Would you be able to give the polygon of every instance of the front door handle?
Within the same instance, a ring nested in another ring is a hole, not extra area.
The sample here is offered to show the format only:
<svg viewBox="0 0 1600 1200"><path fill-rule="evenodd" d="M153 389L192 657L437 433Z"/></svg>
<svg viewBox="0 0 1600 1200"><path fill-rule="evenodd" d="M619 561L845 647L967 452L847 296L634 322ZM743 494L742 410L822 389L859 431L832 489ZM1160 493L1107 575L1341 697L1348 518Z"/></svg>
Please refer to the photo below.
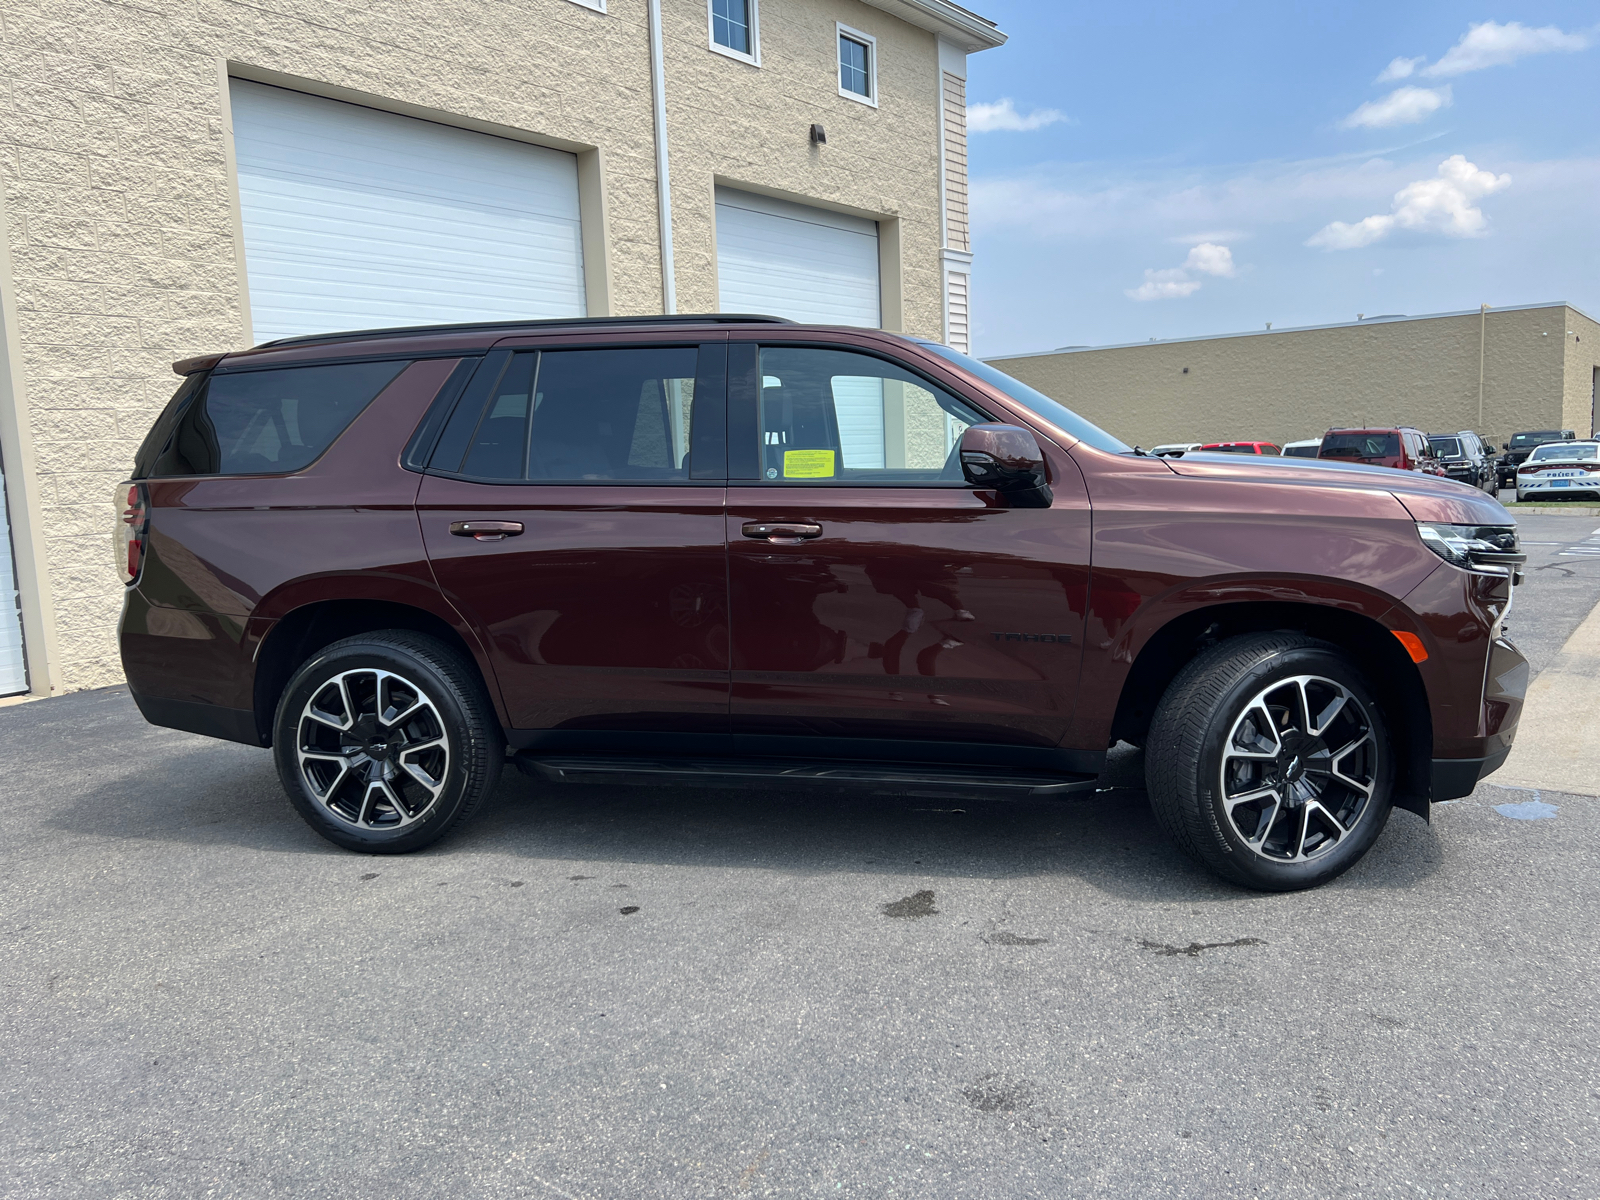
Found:
<svg viewBox="0 0 1600 1200"><path fill-rule="evenodd" d="M797 545L806 540L821 537L823 530L819 524L792 522L753 522L742 525L742 532L745 537L767 541L771 544L784 545Z"/></svg>
<svg viewBox="0 0 1600 1200"><path fill-rule="evenodd" d="M522 522L490 520L486 521L463 521L451 522L450 533L457 536L472 537L478 541L497 541L509 536L516 536L524 533L524 526Z"/></svg>

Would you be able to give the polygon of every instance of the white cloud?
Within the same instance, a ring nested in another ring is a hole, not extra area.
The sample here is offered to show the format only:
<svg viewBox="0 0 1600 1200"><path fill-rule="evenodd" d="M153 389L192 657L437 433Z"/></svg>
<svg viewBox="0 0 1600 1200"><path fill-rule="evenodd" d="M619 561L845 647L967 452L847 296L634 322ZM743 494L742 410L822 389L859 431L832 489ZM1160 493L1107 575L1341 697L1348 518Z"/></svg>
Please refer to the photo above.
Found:
<svg viewBox="0 0 1600 1200"><path fill-rule="evenodd" d="M1192 295L1201 288L1203 281L1192 278L1189 272L1194 271L1218 277L1232 277L1237 273L1229 247L1207 242L1192 247L1183 265L1177 268L1144 270L1144 281L1139 287L1125 290L1125 295L1137 301L1183 298Z"/></svg>
<svg viewBox="0 0 1600 1200"><path fill-rule="evenodd" d="M1070 121L1067 115L1055 109L1036 109L1024 115L1017 111L1011 98L1003 98L995 103L980 103L971 105L968 110L968 129L972 132L1017 131L1025 132L1037 130L1053 124Z"/></svg>
<svg viewBox="0 0 1600 1200"><path fill-rule="evenodd" d="M1404 86L1377 100L1364 103L1341 122L1342 128L1384 128L1421 121L1453 102L1450 84L1434 89Z"/></svg>
<svg viewBox="0 0 1600 1200"><path fill-rule="evenodd" d="M1525 56L1553 52L1570 52L1583 50L1592 43L1587 33L1567 33L1554 26L1531 28L1514 21L1506 24L1489 21L1472 25L1456 44L1438 61L1422 70L1423 75L1431 77L1452 76L1513 62Z"/></svg>
<svg viewBox="0 0 1600 1200"><path fill-rule="evenodd" d="M1385 83L1410 77L1424 60L1423 55L1414 58L1398 57L1394 58L1382 72L1375 78L1374 83Z"/></svg>
<svg viewBox="0 0 1600 1200"><path fill-rule="evenodd" d="M1148 269L1144 272L1145 282L1137 288L1127 290L1125 294L1136 301L1183 298L1193 294L1202 286L1201 281L1191 279L1182 268L1155 270Z"/></svg>
<svg viewBox="0 0 1600 1200"><path fill-rule="evenodd" d="M1236 272L1230 249L1226 246L1205 242L1191 248L1183 267L1219 277L1233 277Z"/></svg>
<svg viewBox="0 0 1600 1200"><path fill-rule="evenodd" d="M1438 233L1454 237L1476 237L1486 232L1487 220L1474 201L1511 185L1511 176L1482 170L1457 153L1438 165L1437 178L1414 181L1395 194L1391 213L1373 215L1353 224L1336 221L1329 224L1305 242L1309 246L1330 250L1352 249L1367 246L1385 237L1397 229Z"/></svg>

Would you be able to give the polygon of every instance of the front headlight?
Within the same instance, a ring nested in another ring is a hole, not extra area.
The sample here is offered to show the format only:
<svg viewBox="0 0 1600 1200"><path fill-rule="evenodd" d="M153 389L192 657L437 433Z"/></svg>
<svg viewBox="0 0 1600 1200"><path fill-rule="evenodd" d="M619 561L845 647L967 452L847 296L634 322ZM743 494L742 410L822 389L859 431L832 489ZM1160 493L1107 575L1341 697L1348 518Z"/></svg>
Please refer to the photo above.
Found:
<svg viewBox="0 0 1600 1200"><path fill-rule="evenodd" d="M1418 522L1417 529L1423 543L1446 561L1464 569L1503 576L1515 576L1516 568L1526 561L1526 554L1520 553L1515 526L1485 526Z"/></svg>

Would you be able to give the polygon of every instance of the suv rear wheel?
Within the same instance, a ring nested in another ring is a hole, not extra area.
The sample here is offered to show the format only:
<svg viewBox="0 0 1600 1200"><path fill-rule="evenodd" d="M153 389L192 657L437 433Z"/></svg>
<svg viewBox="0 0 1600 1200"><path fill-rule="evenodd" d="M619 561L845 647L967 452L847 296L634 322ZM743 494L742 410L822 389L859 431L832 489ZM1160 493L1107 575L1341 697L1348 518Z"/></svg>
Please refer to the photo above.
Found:
<svg viewBox="0 0 1600 1200"><path fill-rule="evenodd" d="M1147 788L1158 821L1187 853L1224 879L1259 890L1286 891L1312 887L1333 879L1358 861L1381 833L1390 812L1394 766L1383 715L1360 672L1340 649L1298 633L1249 634L1229 639L1197 657L1172 682L1156 711L1147 745Z"/></svg>
<svg viewBox="0 0 1600 1200"><path fill-rule="evenodd" d="M501 728L474 672L453 650L435 638L407 631L384 631L345 639L323 648L295 672L280 701L275 719L274 752L280 779L298 811L319 834L344 848L370 853L405 853L434 843L470 815L498 780L505 754Z"/></svg>

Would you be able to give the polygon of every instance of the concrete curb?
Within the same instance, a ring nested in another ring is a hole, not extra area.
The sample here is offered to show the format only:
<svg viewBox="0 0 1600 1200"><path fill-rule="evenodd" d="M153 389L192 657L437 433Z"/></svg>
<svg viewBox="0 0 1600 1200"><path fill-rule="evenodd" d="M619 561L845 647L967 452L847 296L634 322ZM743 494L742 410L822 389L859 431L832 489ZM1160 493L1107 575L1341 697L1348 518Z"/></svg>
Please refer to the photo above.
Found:
<svg viewBox="0 0 1600 1200"><path fill-rule="evenodd" d="M1513 748L1504 766L1486 779L1500 786L1522 786L1590 796L1600 795L1600 704L1595 704L1595 691L1600 682L1600 604L1595 607L1562 648L1555 661L1535 678L1529 687Z"/></svg>
<svg viewBox="0 0 1600 1200"><path fill-rule="evenodd" d="M1502 505L1509 513L1554 514L1595 518L1600 517L1600 506L1581 508L1565 506L1534 506Z"/></svg>

